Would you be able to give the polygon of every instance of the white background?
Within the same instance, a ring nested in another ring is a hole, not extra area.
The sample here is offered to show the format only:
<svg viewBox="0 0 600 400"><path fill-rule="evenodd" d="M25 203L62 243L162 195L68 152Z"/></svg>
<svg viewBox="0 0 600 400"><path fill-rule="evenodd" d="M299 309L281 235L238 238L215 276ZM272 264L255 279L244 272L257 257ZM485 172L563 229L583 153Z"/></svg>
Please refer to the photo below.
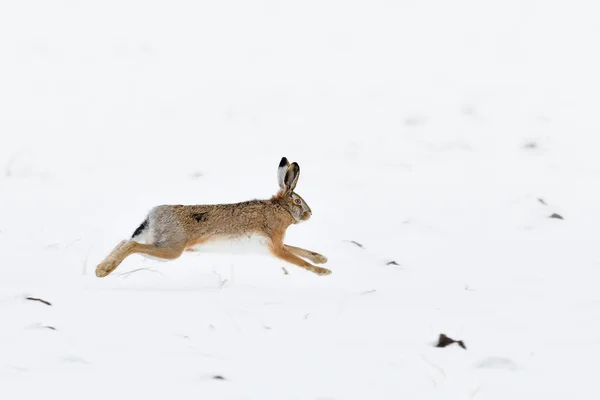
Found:
<svg viewBox="0 0 600 400"><path fill-rule="evenodd" d="M597 361L600 354L599 227L600 37L599 10L593 1L217 1L28 1L3 1L0 6L0 397L4 399L363 399L597 399ZM154 205L232 202L269 197L277 190L276 169L282 155L301 164L298 192L312 206L313 219L288 230L287 243L324 253L334 274L323 278L266 256L187 255L166 264L131 256L109 278L97 279L93 270L114 245L131 234ZM464 341L468 349L433 347L440 332ZM53 306L25 300L28 295L49 300ZM564 220L547 218L557 212Z"/></svg>

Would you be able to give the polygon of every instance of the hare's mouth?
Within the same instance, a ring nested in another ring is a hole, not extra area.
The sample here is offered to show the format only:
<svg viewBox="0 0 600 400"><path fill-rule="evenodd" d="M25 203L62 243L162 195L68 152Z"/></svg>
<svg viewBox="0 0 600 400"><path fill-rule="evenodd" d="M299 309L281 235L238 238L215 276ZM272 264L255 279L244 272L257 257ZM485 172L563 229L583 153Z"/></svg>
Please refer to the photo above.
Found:
<svg viewBox="0 0 600 400"><path fill-rule="evenodd" d="M307 212L304 212L301 217L301 220L304 221L308 220L311 217L311 213Z"/></svg>

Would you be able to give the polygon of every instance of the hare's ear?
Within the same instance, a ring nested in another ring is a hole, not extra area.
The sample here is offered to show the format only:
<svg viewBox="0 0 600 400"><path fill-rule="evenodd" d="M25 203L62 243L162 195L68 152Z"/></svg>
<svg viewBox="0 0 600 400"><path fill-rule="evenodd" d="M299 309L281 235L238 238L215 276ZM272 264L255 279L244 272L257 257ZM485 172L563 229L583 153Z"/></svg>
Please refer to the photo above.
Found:
<svg viewBox="0 0 600 400"><path fill-rule="evenodd" d="M295 162L289 166L285 175L284 182L284 187L285 191L289 193L293 191L295 188L299 177L300 169L298 164Z"/></svg>
<svg viewBox="0 0 600 400"><path fill-rule="evenodd" d="M284 181L286 174L288 168L290 164L286 157L283 157L280 162L279 164L278 171L278 183L281 189L285 189L285 185Z"/></svg>

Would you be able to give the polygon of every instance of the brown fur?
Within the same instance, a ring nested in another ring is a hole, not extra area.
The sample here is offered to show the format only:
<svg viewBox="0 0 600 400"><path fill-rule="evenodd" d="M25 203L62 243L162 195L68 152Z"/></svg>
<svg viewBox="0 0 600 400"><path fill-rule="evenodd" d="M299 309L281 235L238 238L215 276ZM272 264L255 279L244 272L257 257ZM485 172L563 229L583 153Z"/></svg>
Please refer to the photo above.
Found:
<svg viewBox="0 0 600 400"><path fill-rule="evenodd" d="M301 197L293 192L299 175L299 166L295 163L290 166L285 157L280 164L280 169L287 168L284 181L280 178L281 190L269 200L254 200L240 203L212 205L165 205L156 207L149 213L147 231L151 238L151 243L143 244L133 240L121 241L96 269L96 276L103 277L109 275L129 255L139 253L167 260L176 259L185 251L189 251L198 245L213 240L225 240L246 235L258 234L268 239L268 248L274 256L320 275L329 275L331 271L311 264L302 258L308 259L316 263L326 263L327 258L317 253L297 247L285 245L283 241L287 229L290 225L310 219L311 210Z"/></svg>

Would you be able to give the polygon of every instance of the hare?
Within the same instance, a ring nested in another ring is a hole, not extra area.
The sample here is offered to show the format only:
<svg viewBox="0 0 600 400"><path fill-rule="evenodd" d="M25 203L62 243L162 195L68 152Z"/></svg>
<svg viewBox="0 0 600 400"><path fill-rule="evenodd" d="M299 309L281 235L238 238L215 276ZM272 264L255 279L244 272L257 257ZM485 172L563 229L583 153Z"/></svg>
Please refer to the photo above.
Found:
<svg viewBox="0 0 600 400"><path fill-rule="evenodd" d="M280 189L277 194L267 200L255 200L231 204L205 205L161 205L152 209L145 220L135 231L130 240L122 240L96 268L96 277L105 277L115 270L126 257L136 253L165 261L179 258L186 251L201 251L217 244L229 243L254 238L258 240L262 248L267 250L276 257L320 275L328 275L332 271L310 264L306 259L318 264L327 263L327 258L315 252L283 243L286 230L290 225L307 221L313 213L303 198L294 192L300 173L299 165L295 162L291 164L283 156L278 168L278 181Z"/></svg>

